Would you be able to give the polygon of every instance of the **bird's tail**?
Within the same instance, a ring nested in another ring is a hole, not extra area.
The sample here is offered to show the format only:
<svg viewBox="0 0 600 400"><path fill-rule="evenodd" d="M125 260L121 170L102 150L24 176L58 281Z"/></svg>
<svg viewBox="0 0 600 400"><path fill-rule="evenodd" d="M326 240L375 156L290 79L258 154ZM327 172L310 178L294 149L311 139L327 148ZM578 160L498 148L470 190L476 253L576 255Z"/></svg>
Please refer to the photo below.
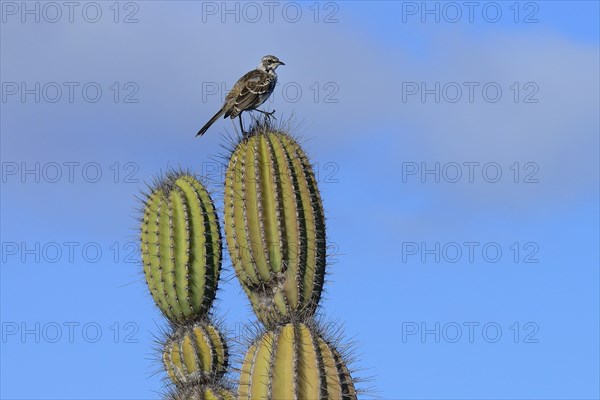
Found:
<svg viewBox="0 0 600 400"><path fill-rule="evenodd" d="M225 107L223 107L200 129L196 135L196 136L200 136L204 134L214 122L216 122L225 112Z"/></svg>

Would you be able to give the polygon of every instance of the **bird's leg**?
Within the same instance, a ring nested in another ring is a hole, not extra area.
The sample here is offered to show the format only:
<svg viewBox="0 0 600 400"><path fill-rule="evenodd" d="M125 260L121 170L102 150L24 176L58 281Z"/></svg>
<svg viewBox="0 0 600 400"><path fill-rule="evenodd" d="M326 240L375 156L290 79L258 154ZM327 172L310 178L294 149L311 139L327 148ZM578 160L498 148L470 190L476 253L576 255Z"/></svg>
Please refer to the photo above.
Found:
<svg viewBox="0 0 600 400"><path fill-rule="evenodd" d="M244 131L242 118L242 114L241 112L238 116L241 130L243 136L246 132Z"/></svg>

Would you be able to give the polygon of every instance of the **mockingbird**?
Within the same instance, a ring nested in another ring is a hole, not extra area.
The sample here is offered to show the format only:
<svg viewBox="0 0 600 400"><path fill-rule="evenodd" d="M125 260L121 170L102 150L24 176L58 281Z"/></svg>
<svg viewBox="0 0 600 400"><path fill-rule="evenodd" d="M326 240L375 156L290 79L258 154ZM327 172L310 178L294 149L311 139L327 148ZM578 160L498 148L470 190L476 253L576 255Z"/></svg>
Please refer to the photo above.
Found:
<svg viewBox="0 0 600 400"><path fill-rule="evenodd" d="M276 85L277 77L275 70L279 65L286 65L276 57L272 55L267 55L262 58L260 63L256 69L247 73L238 80L226 97L225 102L221 109L200 129L196 136L203 135L214 122L220 117L233 119L238 116L242 134L244 131L241 114L245 111L256 110L268 116L272 116L275 111L269 112L256 109L267 100L272 93Z"/></svg>

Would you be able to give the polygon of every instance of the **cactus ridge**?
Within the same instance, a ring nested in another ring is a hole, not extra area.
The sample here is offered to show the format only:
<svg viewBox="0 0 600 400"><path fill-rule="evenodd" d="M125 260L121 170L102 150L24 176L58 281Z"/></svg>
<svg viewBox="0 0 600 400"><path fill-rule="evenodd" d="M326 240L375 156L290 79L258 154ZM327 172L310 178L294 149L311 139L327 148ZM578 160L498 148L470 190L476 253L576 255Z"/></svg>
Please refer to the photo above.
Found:
<svg viewBox="0 0 600 400"><path fill-rule="evenodd" d="M238 399L281 399L352 400L357 399L357 393L346 362L333 343L325 339L313 325L299 322L292 322L275 328L266 332L253 343L248 350L242 364L238 389Z"/></svg>
<svg viewBox="0 0 600 400"><path fill-rule="evenodd" d="M180 322L199 319L207 314L215 298L221 265L221 239L220 228L214 205L207 191L194 175L180 171L171 172L156 182L147 196L144 205L141 234L142 259L146 281L156 304L171 322Z"/></svg>
<svg viewBox="0 0 600 400"><path fill-rule="evenodd" d="M192 325L184 325L176 327L174 333L166 339L163 349L162 361L166 371L173 382L177 385L193 383L206 383L219 380L225 374L228 364L228 349L224 338L217 327L208 323L198 322Z"/></svg>
<svg viewBox="0 0 600 400"><path fill-rule="evenodd" d="M325 275L326 255L325 222L323 207L309 159L291 135L276 131L266 131L253 134L242 139L232 153L226 175L225 190L225 229L228 246L235 271L259 318L263 323L271 325L289 320L293 315L313 315L320 299Z"/></svg>

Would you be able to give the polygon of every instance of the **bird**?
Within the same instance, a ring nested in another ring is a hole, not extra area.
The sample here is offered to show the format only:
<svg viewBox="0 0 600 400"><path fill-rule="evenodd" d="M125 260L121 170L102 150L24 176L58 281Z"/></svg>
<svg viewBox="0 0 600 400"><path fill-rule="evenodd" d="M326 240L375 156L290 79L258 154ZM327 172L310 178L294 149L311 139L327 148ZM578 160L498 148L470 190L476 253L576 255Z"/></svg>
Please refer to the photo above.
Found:
<svg viewBox="0 0 600 400"><path fill-rule="evenodd" d="M208 130L210 126L222 116L225 118L229 117L233 120L235 117L239 117L240 129L244 132L242 117L242 112L253 110L258 111L270 117L275 113L275 110L268 112L258 109L271 95L277 83L277 75L275 71L278 66L286 64L275 56L271 55L265 55L261 60L257 68L243 75L235 84L225 98L225 102L221 108L198 132L195 136L201 136Z"/></svg>

